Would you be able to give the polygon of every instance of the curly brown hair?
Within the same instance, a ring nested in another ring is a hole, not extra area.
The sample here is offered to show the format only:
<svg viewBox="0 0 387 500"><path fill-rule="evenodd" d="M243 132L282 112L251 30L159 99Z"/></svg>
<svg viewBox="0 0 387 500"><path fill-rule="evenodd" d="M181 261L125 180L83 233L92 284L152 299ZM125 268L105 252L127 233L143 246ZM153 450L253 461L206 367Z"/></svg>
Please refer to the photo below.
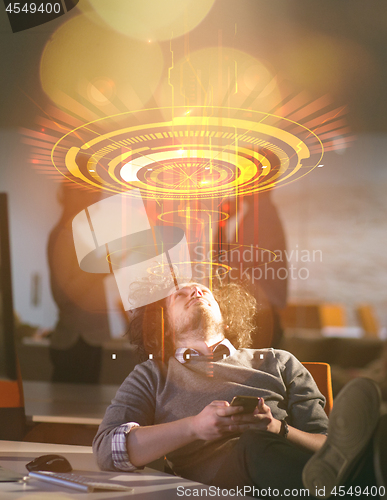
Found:
<svg viewBox="0 0 387 500"><path fill-rule="evenodd" d="M137 353L141 361L148 359L150 353L156 359L167 362L170 356L174 355L175 346L172 338L163 334L168 330L168 316L166 312L166 299L164 298L133 310L128 332L131 343L137 346ZM254 320L257 307L256 300L253 296L241 283L219 284L212 292L219 305L224 322L226 326L224 334L236 348L249 347L252 341L252 334L255 328ZM155 285L148 282L136 286L136 293L141 289L150 295L160 293L161 287L168 291L174 284L166 282Z"/></svg>

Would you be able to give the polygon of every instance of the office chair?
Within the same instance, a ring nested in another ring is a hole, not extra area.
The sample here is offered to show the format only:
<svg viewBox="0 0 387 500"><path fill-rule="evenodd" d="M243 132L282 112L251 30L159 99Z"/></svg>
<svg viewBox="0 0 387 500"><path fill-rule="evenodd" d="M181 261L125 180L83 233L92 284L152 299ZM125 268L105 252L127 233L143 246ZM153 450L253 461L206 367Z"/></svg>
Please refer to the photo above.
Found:
<svg viewBox="0 0 387 500"><path fill-rule="evenodd" d="M22 440L25 433L26 420L24 409L24 404L23 389L19 365L17 368L17 380L0 380L0 439L7 440Z"/></svg>
<svg viewBox="0 0 387 500"><path fill-rule="evenodd" d="M333 394L332 390L331 369L329 363L315 362L303 362L304 367L310 372L316 383L320 391L326 398L325 411L328 417L333 405Z"/></svg>

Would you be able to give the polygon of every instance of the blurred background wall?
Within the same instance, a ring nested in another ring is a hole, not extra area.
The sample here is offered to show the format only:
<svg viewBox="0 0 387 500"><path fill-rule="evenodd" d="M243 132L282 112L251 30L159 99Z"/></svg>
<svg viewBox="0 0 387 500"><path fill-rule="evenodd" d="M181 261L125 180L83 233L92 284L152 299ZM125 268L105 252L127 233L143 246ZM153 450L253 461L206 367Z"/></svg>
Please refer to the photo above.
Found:
<svg viewBox="0 0 387 500"><path fill-rule="evenodd" d="M243 52L263 63L277 79L279 87L289 89L289 94L311 100L326 96L338 107L345 107L348 128L354 139L347 146L339 141L324 156L321 167L296 182L275 190L273 196L282 217L288 241L289 263L298 268L307 268L302 277L289 280L289 298L342 303L347 306L349 324L355 324L354 306L362 301L374 304L382 325L387 325L387 221L386 215L387 101L387 8L383 1L337 0L216 0L198 25L186 34L171 40L139 40L134 33L120 35L131 42L126 54L110 52L110 65L99 64L101 78L118 68L127 71L122 78L130 78L148 71L146 56L135 58L147 43L157 43L160 79L154 84L145 78L142 84L131 80L131 88L137 90L138 105L153 107L162 94L173 50L175 62L185 55L209 48L231 47ZM92 10L93 4L80 0L79 5L62 18L24 32L12 34L5 12L0 13L1 64L0 85L0 187L10 195L12 261L16 310L22 321L43 327L52 327L56 320L56 308L50 293L46 252L48 234L61 212L56 196L60 179L47 163L40 171L30 163L31 144L23 143L24 129L37 129L36 116L43 116L53 102L42 87L40 70L43 52L56 30ZM89 57L97 64L114 26L107 26L91 17L87 22L96 24L92 31L101 41L94 45ZM53 70L59 85L61 72L77 72L66 59ZM258 77L253 69L246 70L246 82ZM95 101L90 109L101 116L101 109ZM82 44L83 36L79 29L76 35ZM77 55L72 46L69 61ZM123 24L135 25L133 18ZM146 88L143 94L136 85Z"/></svg>

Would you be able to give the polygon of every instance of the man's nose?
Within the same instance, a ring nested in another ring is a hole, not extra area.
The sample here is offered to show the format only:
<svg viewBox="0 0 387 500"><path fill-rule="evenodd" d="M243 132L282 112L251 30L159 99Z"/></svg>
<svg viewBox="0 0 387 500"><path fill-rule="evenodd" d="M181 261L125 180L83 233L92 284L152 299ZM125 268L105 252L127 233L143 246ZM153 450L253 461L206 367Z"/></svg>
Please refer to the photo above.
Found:
<svg viewBox="0 0 387 500"><path fill-rule="evenodd" d="M191 293L191 297L202 296L203 296L203 292L202 291L198 286L194 286L192 289Z"/></svg>

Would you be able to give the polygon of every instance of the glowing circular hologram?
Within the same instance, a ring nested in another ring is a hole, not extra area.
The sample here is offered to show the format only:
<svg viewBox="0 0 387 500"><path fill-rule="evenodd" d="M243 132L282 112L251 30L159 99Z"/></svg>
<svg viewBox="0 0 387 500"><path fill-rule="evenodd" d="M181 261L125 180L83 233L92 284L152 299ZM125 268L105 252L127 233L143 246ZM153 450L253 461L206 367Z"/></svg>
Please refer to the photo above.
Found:
<svg viewBox="0 0 387 500"><path fill-rule="evenodd" d="M110 116L123 110L142 108L153 94L161 78L163 66L163 57L161 49L157 43L149 44L130 39L103 26L98 27L84 16L77 16L62 24L50 38L43 51L40 63L40 79L43 90L55 104L86 120L91 120L100 115L99 110ZM125 63L117 64L117 60ZM141 66L141 71L136 70Z"/></svg>
<svg viewBox="0 0 387 500"><path fill-rule="evenodd" d="M112 29L129 36L150 43L155 41L168 40L184 35L201 23L213 6L215 0L163 0L162 2L153 0L115 0L113 9L111 0L89 0L80 4L79 8L85 12L83 13L94 21L97 17Z"/></svg>
<svg viewBox="0 0 387 500"><path fill-rule="evenodd" d="M292 120L268 113L234 108L196 106L187 116L185 108L159 108L123 113L95 120L72 130L59 139L52 149L51 158L56 169L65 176L74 176L79 184L88 185L115 193L126 192L130 195L159 200L165 199L194 200L250 194L275 188L297 180L313 170L321 161L323 154L323 144L314 132L305 126ZM165 120L165 114L169 112L169 119Z"/></svg>
<svg viewBox="0 0 387 500"><path fill-rule="evenodd" d="M192 158L192 156L201 154L205 156L205 152L189 151L190 158L185 158L182 162L179 154L176 160L172 158L163 162L163 168L154 168L146 170L144 176L148 185L152 186L156 186L161 184L170 189L189 190L193 187L207 187L222 183L227 179L231 180L234 174L228 163L224 162L220 163L219 158L218 160L206 158ZM121 170L121 175L124 180L128 180L126 172L127 163ZM157 158L158 154L154 154L153 159ZM170 156L174 153L168 152L167 155ZM211 167L209 164L209 159L211 162Z"/></svg>
<svg viewBox="0 0 387 500"><path fill-rule="evenodd" d="M187 208L165 212L157 216L160 221L170 223L176 223L176 217L171 217L169 221L166 215L171 215L176 214L187 221L191 221L196 222L201 224L205 224L223 222L229 218L229 214L222 212L214 210L202 209L196 209L189 207ZM198 218L202 215L207 215L207 220ZM209 214L215 214L215 217ZM217 214L220 217L216 217Z"/></svg>
<svg viewBox="0 0 387 500"><path fill-rule="evenodd" d="M200 271L200 279L210 278L208 277L222 276L228 273L233 268L223 263L206 262L200 261L186 261L182 262L172 262L173 267L178 270L180 265L184 265L188 264L192 266L193 274L195 278L195 266L209 266L209 274L203 274L202 268ZM158 264L158 265L148 268L148 273L157 276L164 276L164 268L168 268L166 264ZM161 274L153 270L161 268ZM219 270L223 270L223 274L219 274ZM211 270L214 269L214 271Z"/></svg>

